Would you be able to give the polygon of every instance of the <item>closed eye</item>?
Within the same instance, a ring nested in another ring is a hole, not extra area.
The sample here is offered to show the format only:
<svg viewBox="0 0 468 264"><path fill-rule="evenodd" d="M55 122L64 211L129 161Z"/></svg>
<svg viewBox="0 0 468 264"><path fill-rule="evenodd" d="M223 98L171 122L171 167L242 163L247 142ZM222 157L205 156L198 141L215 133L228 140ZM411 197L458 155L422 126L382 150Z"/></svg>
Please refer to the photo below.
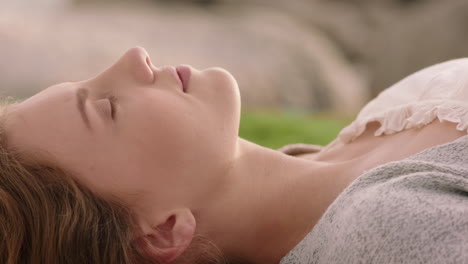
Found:
<svg viewBox="0 0 468 264"><path fill-rule="evenodd" d="M111 96L108 98L111 108L111 115L112 119L115 119L116 111L116 104L117 98L115 96Z"/></svg>

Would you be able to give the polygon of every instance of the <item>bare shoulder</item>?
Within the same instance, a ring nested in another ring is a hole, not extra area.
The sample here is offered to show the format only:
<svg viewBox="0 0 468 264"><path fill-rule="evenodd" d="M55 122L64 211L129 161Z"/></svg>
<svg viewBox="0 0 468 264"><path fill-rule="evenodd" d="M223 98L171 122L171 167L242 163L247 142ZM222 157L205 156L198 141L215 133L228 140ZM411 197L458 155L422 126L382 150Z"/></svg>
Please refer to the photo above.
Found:
<svg viewBox="0 0 468 264"><path fill-rule="evenodd" d="M319 161L334 162L346 161L356 159L363 159L368 161L373 164L377 164L389 162L395 160L403 159L431 147L451 142L463 136L467 135L467 131L461 131L456 129L457 124L446 121L440 122L437 118L434 121L422 127L409 129L389 135L375 136L374 132L380 127L380 123L376 122L370 122L366 127L366 131L353 141L349 143L336 142L330 146L326 146L319 152L300 155L301 158Z"/></svg>

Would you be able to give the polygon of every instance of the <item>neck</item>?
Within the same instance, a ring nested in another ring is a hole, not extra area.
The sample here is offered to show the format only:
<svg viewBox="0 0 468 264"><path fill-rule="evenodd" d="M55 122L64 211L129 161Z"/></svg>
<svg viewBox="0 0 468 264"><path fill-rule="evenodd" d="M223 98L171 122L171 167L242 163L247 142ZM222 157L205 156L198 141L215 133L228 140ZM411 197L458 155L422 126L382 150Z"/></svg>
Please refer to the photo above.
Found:
<svg viewBox="0 0 468 264"><path fill-rule="evenodd" d="M236 256L256 264L268 264L277 263L296 245L300 242L313 227L329 205L350 182L349 173L342 173L349 171L350 166L347 162L333 164L325 162L318 162L295 157L289 156L278 151L263 147L239 138L236 154L234 158L233 165L226 177L225 186L213 196L200 213L198 221L201 232L207 234L222 251L228 256Z"/></svg>

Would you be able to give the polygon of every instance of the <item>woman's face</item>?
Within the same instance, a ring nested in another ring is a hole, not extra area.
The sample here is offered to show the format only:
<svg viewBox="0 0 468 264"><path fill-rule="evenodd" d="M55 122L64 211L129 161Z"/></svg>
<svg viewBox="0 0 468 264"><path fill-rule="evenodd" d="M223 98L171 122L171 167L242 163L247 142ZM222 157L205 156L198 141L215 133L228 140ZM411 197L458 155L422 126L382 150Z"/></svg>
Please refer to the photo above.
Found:
<svg viewBox="0 0 468 264"><path fill-rule="evenodd" d="M156 198L160 206L172 206L179 199L187 199L188 194L193 199L216 186L216 176L228 170L236 149L240 111L240 97L236 81L228 72L220 68L211 68L201 71L191 68L191 75L184 93L181 81L171 67L157 68L150 63L145 49L137 47L129 50L111 67L94 78L79 82L62 83L48 88L11 108L6 127L12 145L19 148L44 150L50 152L62 166L74 172L80 182L105 197L116 197L129 204L140 207L152 206ZM115 99L113 111L109 98Z"/></svg>

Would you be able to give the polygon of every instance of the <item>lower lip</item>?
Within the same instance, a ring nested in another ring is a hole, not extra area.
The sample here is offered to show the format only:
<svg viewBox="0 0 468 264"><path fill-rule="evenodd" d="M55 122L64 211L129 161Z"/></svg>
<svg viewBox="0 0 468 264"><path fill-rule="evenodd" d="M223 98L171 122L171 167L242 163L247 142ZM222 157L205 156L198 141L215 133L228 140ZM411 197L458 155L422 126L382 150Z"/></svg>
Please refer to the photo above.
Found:
<svg viewBox="0 0 468 264"><path fill-rule="evenodd" d="M190 67L183 65L176 67L177 72L182 82L184 92L187 92L189 80L191 75L191 71Z"/></svg>

